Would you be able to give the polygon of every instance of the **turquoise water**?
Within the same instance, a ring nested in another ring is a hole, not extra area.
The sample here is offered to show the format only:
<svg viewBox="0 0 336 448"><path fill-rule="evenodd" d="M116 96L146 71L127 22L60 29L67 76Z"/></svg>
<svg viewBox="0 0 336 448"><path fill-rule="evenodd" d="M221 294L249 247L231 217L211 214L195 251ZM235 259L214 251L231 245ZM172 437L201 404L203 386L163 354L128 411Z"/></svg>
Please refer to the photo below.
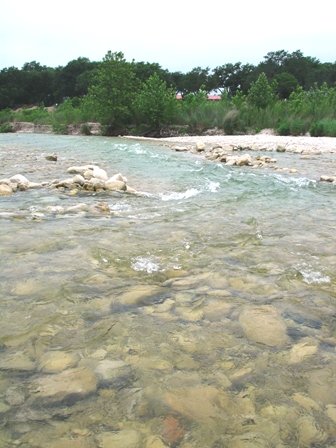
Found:
<svg viewBox="0 0 336 448"><path fill-rule="evenodd" d="M0 197L0 294L2 321L0 329L0 446L45 447L203 447L334 447L336 442L336 328L335 320L336 278L336 185L320 183L314 177L311 160L300 160L298 155L276 154L280 164L291 159L303 175L289 176L265 169L227 167L188 153L176 153L158 144L107 138L15 134L0 136L0 179L20 173L35 183L67 178L68 166L95 163L112 175L121 172L139 193L80 193L73 195L48 188L18 192L9 197ZM101 201L108 205L110 212L99 212L94 208ZM49 163L44 156L56 152L59 161ZM84 203L88 208L76 211L70 207Z"/></svg>

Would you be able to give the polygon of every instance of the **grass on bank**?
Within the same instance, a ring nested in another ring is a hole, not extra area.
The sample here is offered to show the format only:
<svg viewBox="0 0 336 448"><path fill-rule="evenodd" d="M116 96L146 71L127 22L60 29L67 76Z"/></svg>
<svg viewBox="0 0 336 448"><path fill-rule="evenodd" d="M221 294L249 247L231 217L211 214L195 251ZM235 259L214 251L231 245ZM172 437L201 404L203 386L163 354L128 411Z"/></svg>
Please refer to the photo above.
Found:
<svg viewBox="0 0 336 448"><path fill-rule="evenodd" d="M177 134L193 134L200 135L209 129L216 128L228 135L251 134L257 133L266 128L273 129L278 135L291 135L296 136L303 135L336 137L336 87L331 88L324 85L305 91L299 87L286 101L270 96L269 103L259 107L254 98L239 93L230 98L224 95L221 101L207 101L205 92L189 95L183 100L168 101L169 110L156 112L161 114L160 129L153 129L153 114L139 113L132 103L129 107L128 122L124 123L123 133L146 135L159 135L162 129L166 129L166 135L172 130ZM13 122L28 122L41 125L51 125L54 133L67 134L69 124L80 127L81 134L90 135L90 127L87 122L97 122L97 108L84 99L74 98L66 100L61 104L53 108L38 107L22 109L15 111L8 109L0 110L0 132L11 132ZM111 135L111 126L105 125L102 129L102 134ZM150 122L145 120L150 116Z"/></svg>

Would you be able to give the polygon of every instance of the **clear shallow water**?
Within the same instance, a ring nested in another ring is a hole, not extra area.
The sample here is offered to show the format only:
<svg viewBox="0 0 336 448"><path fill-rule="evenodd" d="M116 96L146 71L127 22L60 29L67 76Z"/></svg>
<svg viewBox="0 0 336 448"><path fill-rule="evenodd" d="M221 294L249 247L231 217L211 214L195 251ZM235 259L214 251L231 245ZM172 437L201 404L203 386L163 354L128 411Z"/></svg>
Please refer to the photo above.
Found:
<svg viewBox="0 0 336 448"><path fill-rule="evenodd" d="M45 447L197 447L333 447L336 442L336 327L335 323L336 277L336 205L335 186L316 182L312 175L292 177L265 170L235 169L209 162L190 154L177 154L159 145L114 139L15 134L0 136L0 179L19 173L36 182L69 177L65 171L69 166L96 163L112 175L120 171L141 195L117 194L79 194L74 196L47 188L22 192L0 199L0 293L2 321L0 332L0 446ZM110 206L111 213L68 210L71 206L85 203L92 207L103 200ZM51 153L59 155L57 163L45 161L45 156ZM310 173L311 162L301 160L303 171ZM58 205L69 211L57 214Z"/></svg>

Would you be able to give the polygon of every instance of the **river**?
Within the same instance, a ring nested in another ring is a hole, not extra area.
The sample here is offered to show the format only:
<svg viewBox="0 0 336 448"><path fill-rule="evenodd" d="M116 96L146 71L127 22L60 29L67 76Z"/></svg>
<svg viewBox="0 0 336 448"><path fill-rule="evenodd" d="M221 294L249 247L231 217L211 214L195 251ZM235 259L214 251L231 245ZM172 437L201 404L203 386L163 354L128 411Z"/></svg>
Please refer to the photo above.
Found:
<svg viewBox="0 0 336 448"><path fill-rule="evenodd" d="M0 446L31 448L143 448L178 447L183 448L334 447L336 442L336 237L336 185L318 182L310 174L311 161L289 156L306 167L307 176L281 174L268 169L253 170L248 167L228 167L189 153L176 153L155 142L139 142L115 138L17 134L0 136L0 179L23 173L32 182L44 182L69 177L65 170L72 165L97 164L111 175L121 172L140 194L79 192L75 194L46 187L0 197L0 342ZM46 156L56 153L58 162L46 161ZM289 155L277 154L280 161Z"/></svg>

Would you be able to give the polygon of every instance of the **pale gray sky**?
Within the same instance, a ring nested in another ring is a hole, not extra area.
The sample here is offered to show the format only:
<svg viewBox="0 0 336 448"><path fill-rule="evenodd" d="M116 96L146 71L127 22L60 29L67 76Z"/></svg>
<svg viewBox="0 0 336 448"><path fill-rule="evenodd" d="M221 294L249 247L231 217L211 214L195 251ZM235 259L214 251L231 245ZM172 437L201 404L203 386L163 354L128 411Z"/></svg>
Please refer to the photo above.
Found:
<svg viewBox="0 0 336 448"><path fill-rule="evenodd" d="M163 68L185 72L196 66L213 68L228 62L259 63L268 52L284 49L290 52L300 49L307 56L317 57L321 62L336 62L335 0L320 0L314 3L300 0L242 0L238 1L212 0L202 1L170 0L162 1L156 0L80 0L0 0L0 68L15 66L19 68L26 62L34 61L53 67L64 65L80 56L87 57L92 61L100 61L108 51L123 51L127 60L158 62Z"/></svg>

